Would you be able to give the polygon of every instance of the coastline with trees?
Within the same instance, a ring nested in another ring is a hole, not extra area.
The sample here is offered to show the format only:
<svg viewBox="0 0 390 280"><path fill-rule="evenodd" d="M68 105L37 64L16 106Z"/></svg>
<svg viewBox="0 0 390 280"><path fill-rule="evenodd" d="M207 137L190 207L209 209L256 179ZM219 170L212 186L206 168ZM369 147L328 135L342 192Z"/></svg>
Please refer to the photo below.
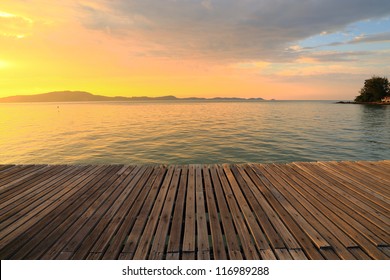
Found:
<svg viewBox="0 0 390 280"><path fill-rule="evenodd" d="M365 104L390 105L390 85L388 79L385 77L373 76L369 79L365 79L364 85L360 91L360 95L356 96L355 100L352 102L347 102L341 101L336 103L345 104Z"/></svg>

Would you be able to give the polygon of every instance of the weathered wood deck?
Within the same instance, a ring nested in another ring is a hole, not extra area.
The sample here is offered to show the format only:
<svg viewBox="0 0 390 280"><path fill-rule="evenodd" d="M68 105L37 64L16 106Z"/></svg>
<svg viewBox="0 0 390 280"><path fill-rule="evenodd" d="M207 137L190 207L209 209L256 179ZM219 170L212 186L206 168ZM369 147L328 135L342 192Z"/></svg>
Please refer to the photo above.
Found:
<svg viewBox="0 0 390 280"><path fill-rule="evenodd" d="M390 259L390 160L375 162L332 162L272 164L156 166L125 166L121 165L95 166L0 165L0 259Z"/></svg>

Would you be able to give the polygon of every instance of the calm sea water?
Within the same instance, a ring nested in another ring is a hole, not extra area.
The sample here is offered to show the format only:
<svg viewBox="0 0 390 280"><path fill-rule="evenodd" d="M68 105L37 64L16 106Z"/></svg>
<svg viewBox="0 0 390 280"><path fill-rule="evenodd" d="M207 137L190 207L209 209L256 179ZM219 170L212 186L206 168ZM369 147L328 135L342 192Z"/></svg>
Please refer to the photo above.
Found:
<svg viewBox="0 0 390 280"><path fill-rule="evenodd" d="M58 164L84 164L123 163L127 164L154 163L214 163L277 162L332 160L373 160L390 159L390 106L342 105L327 101L282 101L278 102L202 102L110 103L61 103L17 104L0 104L0 163L33 164L39 163Z"/></svg>

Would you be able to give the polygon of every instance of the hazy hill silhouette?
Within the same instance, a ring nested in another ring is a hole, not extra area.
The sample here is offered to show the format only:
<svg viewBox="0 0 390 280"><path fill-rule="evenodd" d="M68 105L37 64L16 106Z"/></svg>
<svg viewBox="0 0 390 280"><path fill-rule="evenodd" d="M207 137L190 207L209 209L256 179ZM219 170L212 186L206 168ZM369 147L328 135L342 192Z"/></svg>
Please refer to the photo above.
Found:
<svg viewBox="0 0 390 280"><path fill-rule="evenodd" d="M111 97L102 96L98 95L94 95L90 93L82 91L55 91L57 92L52 92L40 94L32 95L21 95L13 96L2 98L0 98L0 102L65 102L86 101L109 101L114 99Z"/></svg>
<svg viewBox="0 0 390 280"><path fill-rule="evenodd" d="M178 98L171 95L167 96L155 97L123 97L121 96L111 97L99 95L95 95L88 92L80 91L57 91L47 93L32 95L20 95L0 98L0 102L5 103L28 102L77 102L100 101L142 101L165 100L171 101L180 100L199 100L232 101L259 101L264 100L261 98L252 98L248 99L242 98L199 98L195 97L185 98Z"/></svg>

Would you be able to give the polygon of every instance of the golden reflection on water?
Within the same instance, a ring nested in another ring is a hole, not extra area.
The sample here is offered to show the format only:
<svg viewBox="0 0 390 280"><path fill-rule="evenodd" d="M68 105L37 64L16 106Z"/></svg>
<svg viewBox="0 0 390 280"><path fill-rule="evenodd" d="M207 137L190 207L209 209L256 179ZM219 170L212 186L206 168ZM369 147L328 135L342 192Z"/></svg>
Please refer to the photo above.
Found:
<svg viewBox="0 0 390 280"><path fill-rule="evenodd" d="M68 103L0 104L0 163L50 163L55 164L74 163L183 163L248 162L282 162L303 160L378 159L390 158L388 140L390 136L389 109L373 110L356 106L344 106L327 102L262 102L258 103L238 102L214 102L208 103L196 102L156 103ZM375 127L367 123L375 119Z"/></svg>

